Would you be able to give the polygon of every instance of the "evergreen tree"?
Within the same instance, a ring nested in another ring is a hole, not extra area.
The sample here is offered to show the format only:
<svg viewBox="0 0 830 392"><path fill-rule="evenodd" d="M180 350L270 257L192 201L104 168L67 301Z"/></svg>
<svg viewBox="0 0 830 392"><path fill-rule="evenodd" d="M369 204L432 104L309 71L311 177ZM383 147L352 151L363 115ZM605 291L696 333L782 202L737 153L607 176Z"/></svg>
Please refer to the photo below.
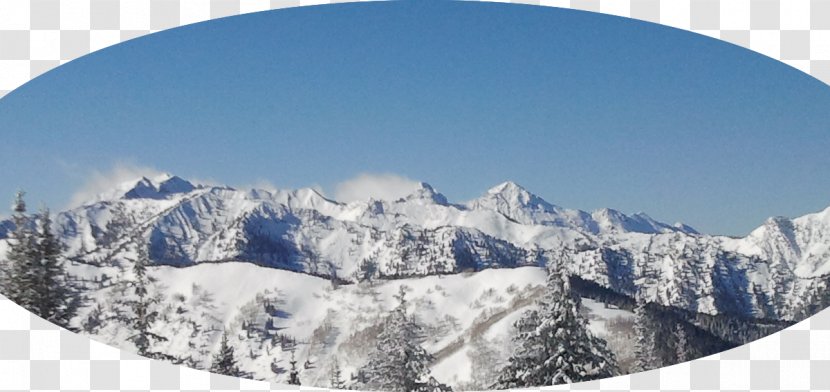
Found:
<svg viewBox="0 0 830 392"><path fill-rule="evenodd" d="M661 367L662 365L658 351L656 338L657 326L647 308L647 303L642 298L638 298L636 306L634 310L635 318L634 328L636 337L635 350L636 361L633 370L639 372Z"/></svg>
<svg viewBox="0 0 830 392"><path fill-rule="evenodd" d="M689 344L686 332L682 325L678 323L675 328L674 333L675 337L676 363L680 363L685 362L689 360Z"/></svg>
<svg viewBox="0 0 830 392"><path fill-rule="evenodd" d="M330 378L329 387L333 389L345 389L345 384L342 378L342 372L337 358L334 359L330 368Z"/></svg>
<svg viewBox="0 0 830 392"><path fill-rule="evenodd" d="M40 214L39 224L35 234L36 238L35 242L36 246L35 254L37 259L34 265L37 269L36 275L37 279L36 291L37 297L35 312L41 317L58 325L67 326L75 313L77 305L75 295L71 288L71 282L64 268L63 262L60 258L62 247L59 241L52 231L52 222L49 210L45 209Z"/></svg>
<svg viewBox="0 0 830 392"><path fill-rule="evenodd" d="M161 355L150 351L150 347L153 341L166 341L167 339L150 331L159 313L152 308L158 301L148 293L149 280L146 274L146 268L149 263L149 260L146 249L139 241L136 241L137 256L133 266L133 271L134 277L132 283L136 299L129 301L131 307L133 312L133 316L129 323L135 334L129 337L128 340L133 342L138 350L138 354L143 356L156 357Z"/></svg>
<svg viewBox="0 0 830 392"><path fill-rule="evenodd" d="M89 334L96 334L104 322L104 316L103 309L100 304L96 304L96 305L88 315L86 320L82 321L81 326L83 331Z"/></svg>
<svg viewBox="0 0 830 392"><path fill-rule="evenodd" d="M377 339L376 347L369 355L368 361L359 371L358 389L382 390L392 392L433 391L450 389L430 376L429 364L435 359L418 343L423 337L423 330L412 318L407 315L406 288L402 285L396 298L399 302L398 306L392 310L385 320Z"/></svg>
<svg viewBox="0 0 830 392"><path fill-rule="evenodd" d="M34 224L26 214L26 206L22 191L17 193L13 208L15 229L11 235L7 257L7 263L3 269L2 283L6 297L43 318L61 326L68 327L69 322L76 312L78 304L76 293L70 289L70 282L61 259L61 245L51 228L52 222L49 210L40 211L38 223Z"/></svg>
<svg viewBox="0 0 830 392"><path fill-rule="evenodd" d="M291 352L291 358L290 362L291 368L289 373L289 377L288 384L293 385L301 385L299 375L299 371L296 366L295 352L293 349Z"/></svg>
<svg viewBox="0 0 830 392"><path fill-rule="evenodd" d="M234 354L234 348L229 344L228 339L227 330L222 335L219 350L213 358L210 371L214 373L230 376L239 377L240 373Z"/></svg>
<svg viewBox="0 0 830 392"><path fill-rule="evenodd" d="M38 292L37 291L37 270L35 266L37 255L35 237L30 228L29 218L26 213L26 204L24 200L25 192L19 191L16 196L13 208L14 213L13 220L15 228L10 237L6 259L5 273L3 277L4 289L4 296L21 306L30 310L36 309Z"/></svg>
<svg viewBox="0 0 830 392"><path fill-rule="evenodd" d="M548 274L545 294L538 303L538 309L528 311L515 324L518 333L513 340L516 345L514 352L501 372L493 388L498 389L543 386L583 381L614 376L619 372L613 355L607 348L603 340L593 336L587 328L587 321L579 312L580 298L571 293L567 279L558 264L552 267Z"/></svg>

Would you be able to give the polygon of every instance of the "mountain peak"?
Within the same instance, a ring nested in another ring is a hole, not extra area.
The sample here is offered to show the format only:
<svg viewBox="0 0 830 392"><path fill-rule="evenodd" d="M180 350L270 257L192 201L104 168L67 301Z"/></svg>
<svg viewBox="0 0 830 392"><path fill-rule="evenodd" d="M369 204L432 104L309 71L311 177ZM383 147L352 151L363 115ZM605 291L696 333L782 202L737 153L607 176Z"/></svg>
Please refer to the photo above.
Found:
<svg viewBox="0 0 830 392"><path fill-rule="evenodd" d="M424 200L431 201L437 204L443 205L447 205L448 201L444 195L438 192L429 184L424 182L420 182L419 187L402 200Z"/></svg>
<svg viewBox="0 0 830 392"><path fill-rule="evenodd" d="M130 188L122 195L126 199L135 199L154 198L158 198L158 191L155 185L151 180L146 177L142 177L134 182L131 188Z"/></svg>
<svg viewBox="0 0 830 392"><path fill-rule="evenodd" d="M653 218L652 218L647 214L645 212L639 211L635 213L631 216L641 219L651 221L653 221Z"/></svg>
<svg viewBox="0 0 830 392"><path fill-rule="evenodd" d="M677 222L673 224L673 227L684 233L689 234L697 235L701 234L701 233L691 226L685 223L681 222Z"/></svg>
<svg viewBox="0 0 830 392"><path fill-rule="evenodd" d="M602 221L611 220L616 221L620 221L625 218L627 218L623 213L617 210L609 208L601 208L594 211L592 215L595 220Z"/></svg>
<svg viewBox="0 0 830 392"><path fill-rule="evenodd" d="M513 206L522 208L529 207L533 209L541 210L549 212L553 212L558 208L540 197L532 193L517 183L510 181L506 181L489 189L485 195L479 200L481 205L487 204L480 201L487 199L499 199L503 202Z"/></svg>
<svg viewBox="0 0 830 392"><path fill-rule="evenodd" d="M518 184L512 181L506 181L491 188L486 192L489 194L493 194L514 193L518 192L529 193L525 188Z"/></svg>
<svg viewBox="0 0 830 392"><path fill-rule="evenodd" d="M652 218L644 212L638 212L629 216L617 210L606 208L595 210L591 215L601 229L608 231L613 230L627 232L634 232L650 234L654 234L674 232L682 232L688 234L699 234L696 230L687 225L680 223L673 225L669 225Z"/></svg>
<svg viewBox="0 0 830 392"><path fill-rule="evenodd" d="M135 182L126 182L128 188L123 194L123 198L128 199L162 199L172 194L189 193L197 188L192 183L177 176L165 173L154 177L153 179L143 176Z"/></svg>
<svg viewBox="0 0 830 392"><path fill-rule="evenodd" d="M173 175L167 175L167 177L164 181L157 182L158 186L158 192L168 194L179 193L187 193L193 191L196 187L192 183L177 176Z"/></svg>

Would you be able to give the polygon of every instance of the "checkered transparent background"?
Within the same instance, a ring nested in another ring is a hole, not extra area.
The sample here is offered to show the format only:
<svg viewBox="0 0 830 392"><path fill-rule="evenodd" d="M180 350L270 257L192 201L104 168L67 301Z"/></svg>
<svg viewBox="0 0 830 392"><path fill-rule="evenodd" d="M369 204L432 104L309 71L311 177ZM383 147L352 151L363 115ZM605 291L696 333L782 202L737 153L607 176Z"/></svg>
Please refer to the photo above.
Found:
<svg viewBox="0 0 830 392"><path fill-rule="evenodd" d="M156 31L215 18L270 9L326 3L331 1L279 0L0 0L0 97L42 73L90 52ZM226 377L146 359L62 330L0 296L0 390L183 390L299 390L295 387ZM746 47L786 63L830 84L830 0L543 0L515 2L580 9L640 19L693 31ZM667 390L686 391L723 390L746 391L751 390L830 391L830 313L829 309L809 319L783 331L744 346L709 357L652 371L592 382L547 388L543 390ZM301 386L300 390L320 390Z"/></svg>

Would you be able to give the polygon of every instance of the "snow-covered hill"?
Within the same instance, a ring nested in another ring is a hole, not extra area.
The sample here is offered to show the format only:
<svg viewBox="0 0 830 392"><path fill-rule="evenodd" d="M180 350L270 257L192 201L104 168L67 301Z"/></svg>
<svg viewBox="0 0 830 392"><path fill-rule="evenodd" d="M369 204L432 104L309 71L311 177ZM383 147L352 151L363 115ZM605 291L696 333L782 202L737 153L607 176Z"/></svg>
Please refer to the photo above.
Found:
<svg viewBox="0 0 830 392"><path fill-rule="evenodd" d="M545 283L545 271L537 267L525 267L506 270L493 269L472 273L399 279L372 284L334 285L329 280L304 274L255 266L248 263L229 262L216 264L201 264L187 268L159 267L150 271L162 304L155 333L170 340L154 344L153 350L191 359L191 366L208 368L223 329L232 330L229 339L235 350L239 366L253 378L286 382L292 349L302 367L301 378L304 385L328 386L329 367L336 357L347 379L365 362L383 319L396 304L393 296L402 284L407 287L411 313L425 329L427 336L421 345L436 357L431 367L435 377L456 387L486 389L486 381L473 379L472 372L485 366L497 369L501 363L483 361L508 357L513 322L534 303ZM607 308L598 302L585 300L592 331L602 337L608 336L608 323L631 321L632 314L627 311ZM95 339L129 350L135 350L127 340L131 333L122 323L109 322L89 331ZM94 302L102 309L117 309L122 298L130 295L114 286L97 291ZM477 355L476 350L489 350L490 356ZM631 345L633 341L624 339L620 346ZM86 311L80 318L89 317Z"/></svg>
<svg viewBox="0 0 830 392"><path fill-rule="evenodd" d="M152 311L158 312L150 332L166 340L153 342L149 351L174 356L190 367L208 369L223 332L227 331L239 365L247 377L286 383L291 357L297 358L302 367L300 376L304 385L328 387L330 366L337 360L347 381L367 359L384 319L397 304L394 296L402 285L406 287L410 313L425 330L421 345L436 358L429 366L434 377L459 390L487 390L511 353L514 322L526 311L535 307L544 290L546 270L539 267L522 267L404 278L342 285L335 281L302 273L263 267L243 262L199 263L188 267L157 266L149 270L151 296L155 299ZM135 299L131 267L128 261L122 265L100 267L80 264L72 266L72 273L86 281L88 300L73 322L74 327L96 340L131 351L136 349L128 339L135 334L130 323L119 318L130 313L128 302ZM624 372L629 372L634 361L635 340L632 311L592 298L590 290L576 290L582 292L582 309L592 333L606 341ZM706 353L710 354L733 346L704 331L697 345L720 344ZM675 316L664 321L672 329L679 319ZM687 317L688 325L703 326Z"/></svg>

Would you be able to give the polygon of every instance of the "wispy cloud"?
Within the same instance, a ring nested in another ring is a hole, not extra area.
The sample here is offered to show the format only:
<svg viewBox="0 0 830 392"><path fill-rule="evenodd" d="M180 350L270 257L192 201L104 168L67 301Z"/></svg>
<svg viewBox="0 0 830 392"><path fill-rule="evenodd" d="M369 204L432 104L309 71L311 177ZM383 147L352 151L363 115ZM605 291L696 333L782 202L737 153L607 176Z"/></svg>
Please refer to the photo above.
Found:
<svg viewBox="0 0 830 392"><path fill-rule="evenodd" d="M93 170L87 175L84 183L75 191L70 200L68 207L70 208L79 206L86 202L93 200L102 193L113 190L119 185L125 182L144 177L153 178L165 173L152 167L138 165L130 163L120 162L114 165L110 170L106 171Z"/></svg>
<svg viewBox="0 0 830 392"><path fill-rule="evenodd" d="M353 178L341 182L335 185L334 197L337 201L346 202L361 200L366 200L370 198L385 200L389 201L398 199L407 196L420 187L420 182L414 180L406 177L390 173L380 174L363 173Z"/></svg>
<svg viewBox="0 0 830 392"><path fill-rule="evenodd" d="M269 180L265 179L259 179L249 186L242 187L245 189L250 188L255 189L259 189L268 191L272 192L281 189Z"/></svg>

